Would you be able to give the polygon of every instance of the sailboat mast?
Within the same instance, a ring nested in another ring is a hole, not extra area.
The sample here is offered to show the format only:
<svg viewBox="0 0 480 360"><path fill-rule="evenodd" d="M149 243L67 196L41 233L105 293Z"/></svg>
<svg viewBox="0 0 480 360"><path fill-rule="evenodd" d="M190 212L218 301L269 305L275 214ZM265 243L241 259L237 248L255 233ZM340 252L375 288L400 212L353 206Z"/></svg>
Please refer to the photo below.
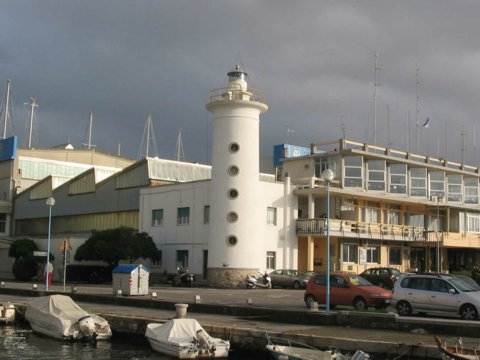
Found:
<svg viewBox="0 0 480 360"><path fill-rule="evenodd" d="M38 107L38 104L36 103L34 98L31 98L29 103L24 103L24 105L27 105L31 107L30 115L30 119L29 134L28 148L31 148L32 146L32 137L33 127L35 112L35 108Z"/></svg>
<svg viewBox="0 0 480 360"><path fill-rule="evenodd" d="M6 94L5 99L5 103L4 120L3 139L7 138L6 137L7 130L7 126L8 122L10 109L9 110L10 94L10 87L11 82L8 78L7 83Z"/></svg>
<svg viewBox="0 0 480 360"><path fill-rule="evenodd" d="M91 147L92 136L93 118L93 112L91 111L89 115L89 127L88 144L88 149L92 148Z"/></svg>

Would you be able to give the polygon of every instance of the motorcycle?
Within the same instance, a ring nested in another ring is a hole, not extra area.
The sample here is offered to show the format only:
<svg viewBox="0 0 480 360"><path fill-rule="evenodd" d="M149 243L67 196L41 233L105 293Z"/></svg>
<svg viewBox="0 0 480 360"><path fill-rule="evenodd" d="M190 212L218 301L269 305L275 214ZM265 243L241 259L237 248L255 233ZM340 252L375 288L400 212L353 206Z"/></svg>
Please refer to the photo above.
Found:
<svg viewBox="0 0 480 360"><path fill-rule="evenodd" d="M271 279L270 275L268 273L264 273L263 275L262 273L261 281L253 276L252 275L248 275L246 279L246 287L249 288L254 289L258 287L270 289L272 288Z"/></svg>
<svg viewBox="0 0 480 360"><path fill-rule="evenodd" d="M185 286L192 287L194 280L195 282L194 274L189 272L188 269L185 269L177 268L177 273L173 279L172 284L174 286Z"/></svg>

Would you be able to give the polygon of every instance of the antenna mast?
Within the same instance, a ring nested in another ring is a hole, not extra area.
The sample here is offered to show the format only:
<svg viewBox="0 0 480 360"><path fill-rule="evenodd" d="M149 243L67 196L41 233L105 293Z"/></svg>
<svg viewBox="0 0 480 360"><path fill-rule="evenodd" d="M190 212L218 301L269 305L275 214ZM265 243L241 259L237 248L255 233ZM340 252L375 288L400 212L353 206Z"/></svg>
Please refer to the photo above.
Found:
<svg viewBox="0 0 480 360"><path fill-rule="evenodd" d="M375 57L374 78L374 145L377 146L376 139L377 115L377 86L381 85L377 82L377 71L381 69L378 65L378 60L379 54L375 52Z"/></svg>
<svg viewBox="0 0 480 360"><path fill-rule="evenodd" d="M180 128L177 138L175 155L175 159L178 161L185 161L183 145L182 137L181 133L181 129Z"/></svg>
<svg viewBox="0 0 480 360"><path fill-rule="evenodd" d="M24 105L27 105L31 107L30 116L29 135L28 148L32 148L32 135L34 122L35 116L35 108L39 107L38 106L38 104L36 103L34 98L30 98L30 102L28 103L24 103Z"/></svg>
<svg viewBox="0 0 480 360"><path fill-rule="evenodd" d="M462 165L464 163L464 159L465 143L465 137L466 135L465 130L466 129L462 128L462 132L460 133L461 139L461 161Z"/></svg>

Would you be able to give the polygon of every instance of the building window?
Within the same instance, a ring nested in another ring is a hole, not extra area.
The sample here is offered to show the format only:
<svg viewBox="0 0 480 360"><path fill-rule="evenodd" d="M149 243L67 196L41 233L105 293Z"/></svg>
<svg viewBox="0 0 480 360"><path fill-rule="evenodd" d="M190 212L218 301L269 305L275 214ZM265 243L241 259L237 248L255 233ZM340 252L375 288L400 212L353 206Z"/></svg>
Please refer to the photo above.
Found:
<svg viewBox="0 0 480 360"><path fill-rule="evenodd" d="M204 224L208 224L209 223L210 211L210 207L211 206L208 205L204 206Z"/></svg>
<svg viewBox="0 0 480 360"><path fill-rule="evenodd" d="M368 246L366 247L367 263L372 263L379 264L380 262L380 248L377 246Z"/></svg>
<svg viewBox="0 0 480 360"><path fill-rule="evenodd" d="M448 201L459 202L463 201L462 200L462 194L463 190L462 188L463 180L462 175L456 174L450 174L447 176L448 184Z"/></svg>
<svg viewBox="0 0 480 360"><path fill-rule="evenodd" d="M344 187L356 187L360 188L363 187L363 156L350 156L344 158Z"/></svg>
<svg viewBox="0 0 480 360"><path fill-rule="evenodd" d="M390 194L406 194L407 192L406 180L407 176L407 166L404 164L390 164Z"/></svg>
<svg viewBox="0 0 480 360"><path fill-rule="evenodd" d="M267 250L266 259L266 268L269 269L275 269L276 267L276 252L268 251Z"/></svg>
<svg viewBox="0 0 480 360"><path fill-rule="evenodd" d="M427 197L427 189L426 182L427 172L425 168L412 168L410 171L410 196L419 197Z"/></svg>
<svg viewBox="0 0 480 360"><path fill-rule="evenodd" d="M6 233L7 229L6 227L7 223L7 214L3 213L0 213L0 233Z"/></svg>
<svg viewBox="0 0 480 360"><path fill-rule="evenodd" d="M464 202L467 204L478 204L479 202L479 183L478 178L464 178L464 189L465 195Z"/></svg>
<svg viewBox="0 0 480 360"><path fill-rule="evenodd" d="M467 232L480 233L480 214L470 213L468 213L466 214L467 218Z"/></svg>
<svg viewBox="0 0 480 360"><path fill-rule="evenodd" d="M237 143L231 143L229 146L229 150L231 153L235 153L239 151L239 144Z"/></svg>
<svg viewBox="0 0 480 360"><path fill-rule="evenodd" d="M163 255L161 250L159 250L158 253L159 255L158 260L156 260L152 261L152 267L161 267L162 265L162 255Z"/></svg>
<svg viewBox="0 0 480 360"><path fill-rule="evenodd" d="M384 218L383 222L389 224L393 225L397 225L400 224L400 218L401 210L400 205L388 204L388 209L384 211Z"/></svg>
<svg viewBox="0 0 480 360"><path fill-rule="evenodd" d="M234 199L238 197L238 191L235 189L230 189L228 192L228 196L230 199Z"/></svg>
<svg viewBox="0 0 480 360"><path fill-rule="evenodd" d="M177 208L177 225L184 225L189 224L190 210L190 208L188 207Z"/></svg>
<svg viewBox="0 0 480 360"><path fill-rule="evenodd" d="M188 250L177 250L176 253L176 260L177 268L185 269L188 268L189 265L188 258L189 257Z"/></svg>
<svg viewBox="0 0 480 360"><path fill-rule="evenodd" d="M390 247L389 250L389 257L388 264L391 265L402 265L402 261L401 256L402 252L400 247Z"/></svg>
<svg viewBox="0 0 480 360"><path fill-rule="evenodd" d="M231 166L230 168L229 166L228 173L230 176L234 176L238 175L239 171L239 168L236 166Z"/></svg>
<svg viewBox="0 0 480 360"><path fill-rule="evenodd" d="M155 209L153 210L152 211L152 226L161 226L163 225L164 211L163 209Z"/></svg>
<svg viewBox="0 0 480 360"><path fill-rule="evenodd" d="M343 244L343 255L342 262L358 263L358 245L352 244Z"/></svg>
<svg viewBox="0 0 480 360"><path fill-rule="evenodd" d="M227 238L227 245L232 247L236 245L237 245L238 241L237 237L233 235L229 235Z"/></svg>
<svg viewBox="0 0 480 360"><path fill-rule="evenodd" d="M277 225L277 209L273 207L268 207L267 210L267 224L270 225Z"/></svg>
<svg viewBox="0 0 480 360"><path fill-rule="evenodd" d="M375 202L368 202L366 207L364 210L364 215L363 220L364 222L373 223L380 223L379 218L379 204Z"/></svg>
<svg viewBox="0 0 480 360"><path fill-rule="evenodd" d="M368 168L368 190L373 191L385 191L385 178L386 162L383 160L369 160L367 164Z"/></svg>
<svg viewBox="0 0 480 360"><path fill-rule="evenodd" d="M436 196L439 198L444 198L445 196L445 172L443 171L431 171L430 173L429 171L430 179L430 196Z"/></svg>

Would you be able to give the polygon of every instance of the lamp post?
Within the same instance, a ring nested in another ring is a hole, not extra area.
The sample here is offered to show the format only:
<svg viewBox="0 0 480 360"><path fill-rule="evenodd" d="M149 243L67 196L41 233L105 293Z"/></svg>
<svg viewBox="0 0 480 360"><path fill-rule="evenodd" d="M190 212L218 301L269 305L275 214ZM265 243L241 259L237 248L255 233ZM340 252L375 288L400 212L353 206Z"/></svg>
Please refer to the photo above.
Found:
<svg viewBox="0 0 480 360"><path fill-rule="evenodd" d="M55 204L55 200L53 197L49 197L46 201L46 205L49 206L49 214L48 231L48 235L47 256L47 260L45 276L46 287L46 291L50 290L49 289L49 274L50 254L51 233L51 218L52 208Z"/></svg>
<svg viewBox="0 0 480 360"><path fill-rule="evenodd" d="M322 174L322 178L326 184L327 196L326 198L327 200L326 208L327 212L326 229L327 231L327 245L326 254L327 260L326 283L326 312L330 311L330 183L334 178L334 172L330 169L326 169Z"/></svg>
<svg viewBox="0 0 480 360"><path fill-rule="evenodd" d="M437 222L436 226L437 234L436 233L437 241L436 258L437 266L437 274L441 273L440 272L440 239L439 235L440 225L439 206L439 202L444 199L437 197L436 196L437 210Z"/></svg>

